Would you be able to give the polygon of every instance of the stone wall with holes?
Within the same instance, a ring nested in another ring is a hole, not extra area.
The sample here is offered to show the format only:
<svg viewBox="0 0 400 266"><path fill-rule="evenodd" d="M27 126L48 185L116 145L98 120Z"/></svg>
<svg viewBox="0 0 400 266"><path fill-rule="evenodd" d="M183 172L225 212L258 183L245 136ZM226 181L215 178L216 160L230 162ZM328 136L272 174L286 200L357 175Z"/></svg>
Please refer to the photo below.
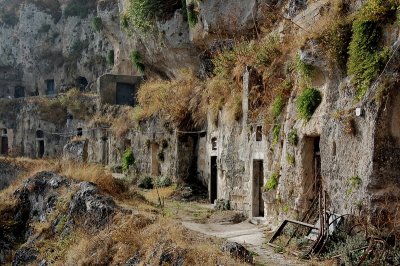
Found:
<svg viewBox="0 0 400 266"><path fill-rule="evenodd" d="M2 99L2 108L0 108L0 128L2 131L2 137L7 137L8 141L8 156L24 156L34 158L42 157L47 158L61 158L63 146L67 143L67 139L60 135L50 134L53 132L65 132L66 128L60 117L60 123L55 123L43 120L40 118L38 107L35 103L27 100L10 100ZM42 154L40 154L40 145L43 145Z"/></svg>

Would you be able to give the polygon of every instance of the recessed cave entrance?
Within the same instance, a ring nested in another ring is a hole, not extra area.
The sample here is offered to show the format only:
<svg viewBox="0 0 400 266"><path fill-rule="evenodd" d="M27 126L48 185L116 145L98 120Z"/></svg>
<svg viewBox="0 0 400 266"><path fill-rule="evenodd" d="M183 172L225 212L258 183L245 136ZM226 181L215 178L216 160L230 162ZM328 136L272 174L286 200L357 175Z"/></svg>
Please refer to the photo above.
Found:
<svg viewBox="0 0 400 266"><path fill-rule="evenodd" d="M303 191L305 192L303 195L306 205L304 206L305 210L310 207L313 201L318 198L318 195L322 188L321 167L320 142L320 136L308 136L304 138L303 158L303 162L302 162L304 170L303 185Z"/></svg>
<svg viewBox="0 0 400 266"><path fill-rule="evenodd" d="M134 93L135 91L135 87L133 84L123 83L117 83L116 94L116 104L121 105L127 105L134 106L135 102L135 97Z"/></svg>
<svg viewBox="0 0 400 266"><path fill-rule="evenodd" d="M264 173L263 160L253 160L253 172L252 193L252 216L255 217L264 217L264 202L262 198L264 175Z"/></svg>
<svg viewBox="0 0 400 266"><path fill-rule="evenodd" d="M2 136L1 139L1 155L8 155L8 137L6 136Z"/></svg>
<svg viewBox="0 0 400 266"><path fill-rule="evenodd" d="M217 158L217 156L211 156L210 164L211 164L210 188L210 202L213 203L217 198L217 190L218 180L217 182L218 177Z"/></svg>
<svg viewBox="0 0 400 266"><path fill-rule="evenodd" d="M158 155L159 148L159 144L155 143L152 143L151 146L151 175L156 176L160 175L160 169Z"/></svg>
<svg viewBox="0 0 400 266"><path fill-rule="evenodd" d="M16 98L21 98L25 97L25 88L21 86L17 86L15 87L14 96Z"/></svg>
<svg viewBox="0 0 400 266"><path fill-rule="evenodd" d="M82 92L85 91L86 87L87 87L88 83L87 79L85 77L79 76L80 77L76 78L75 83L76 87L80 89L79 90Z"/></svg>
<svg viewBox="0 0 400 266"><path fill-rule="evenodd" d="M77 128L77 135L78 137L82 137L83 133L83 129L81 128Z"/></svg>

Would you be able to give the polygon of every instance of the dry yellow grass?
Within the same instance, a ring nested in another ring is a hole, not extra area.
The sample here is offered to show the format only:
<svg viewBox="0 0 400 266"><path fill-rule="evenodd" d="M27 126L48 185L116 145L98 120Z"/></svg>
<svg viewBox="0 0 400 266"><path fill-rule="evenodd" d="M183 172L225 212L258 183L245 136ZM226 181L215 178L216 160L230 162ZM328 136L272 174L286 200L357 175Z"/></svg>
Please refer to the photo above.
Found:
<svg viewBox="0 0 400 266"><path fill-rule="evenodd" d="M176 79L169 81L154 79L143 84L139 89L137 96L140 108L141 118L160 117L171 122L177 127L187 129L196 126L201 125L206 117L206 113L203 113L204 109L199 108L202 90L202 84L195 76L192 70L182 69Z"/></svg>

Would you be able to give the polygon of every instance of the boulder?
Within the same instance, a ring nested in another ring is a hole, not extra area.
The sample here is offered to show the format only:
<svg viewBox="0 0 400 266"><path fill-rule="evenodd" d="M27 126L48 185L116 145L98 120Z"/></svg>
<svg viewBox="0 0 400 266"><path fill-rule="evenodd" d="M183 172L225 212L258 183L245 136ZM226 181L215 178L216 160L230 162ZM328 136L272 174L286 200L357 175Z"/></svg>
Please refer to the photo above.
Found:
<svg viewBox="0 0 400 266"><path fill-rule="evenodd" d="M222 245L221 249L223 252L227 252L233 257L241 261L247 262L249 263L253 263L253 257L251 253L242 245L236 242L227 242Z"/></svg>
<svg viewBox="0 0 400 266"><path fill-rule="evenodd" d="M76 140L66 144L63 148L63 156L64 160L72 161L80 163L83 163L87 161L88 153L88 144L87 140Z"/></svg>
<svg viewBox="0 0 400 266"><path fill-rule="evenodd" d="M81 182L79 185L79 189L73 196L69 206L69 217L75 222L79 222L79 224L90 230L98 229L102 227L108 223L117 210L117 206L113 200L110 196L103 195L99 193L98 187L94 184L90 182Z"/></svg>

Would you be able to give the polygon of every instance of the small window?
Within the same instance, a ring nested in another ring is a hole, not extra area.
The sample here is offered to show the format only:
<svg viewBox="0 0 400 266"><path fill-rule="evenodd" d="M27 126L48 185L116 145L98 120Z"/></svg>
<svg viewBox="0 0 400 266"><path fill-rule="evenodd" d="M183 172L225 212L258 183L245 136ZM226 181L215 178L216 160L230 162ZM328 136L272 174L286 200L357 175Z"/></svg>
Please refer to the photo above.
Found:
<svg viewBox="0 0 400 266"><path fill-rule="evenodd" d="M44 134L42 130L37 130L36 133L36 137L39 138L44 138Z"/></svg>
<svg viewBox="0 0 400 266"><path fill-rule="evenodd" d="M2 129L1 131L2 135L7 135L7 129Z"/></svg>
<svg viewBox="0 0 400 266"><path fill-rule="evenodd" d="M77 136L81 137L83 135L83 131L82 128L77 128Z"/></svg>
<svg viewBox="0 0 400 266"><path fill-rule="evenodd" d="M256 131L256 141L262 141L262 126L257 126Z"/></svg>
<svg viewBox="0 0 400 266"><path fill-rule="evenodd" d="M215 137L211 139L212 150L217 150L217 138Z"/></svg>
<svg viewBox="0 0 400 266"><path fill-rule="evenodd" d="M49 80L46 80L47 88L47 95L54 95L55 93L55 83L53 79Z"/></svg>

